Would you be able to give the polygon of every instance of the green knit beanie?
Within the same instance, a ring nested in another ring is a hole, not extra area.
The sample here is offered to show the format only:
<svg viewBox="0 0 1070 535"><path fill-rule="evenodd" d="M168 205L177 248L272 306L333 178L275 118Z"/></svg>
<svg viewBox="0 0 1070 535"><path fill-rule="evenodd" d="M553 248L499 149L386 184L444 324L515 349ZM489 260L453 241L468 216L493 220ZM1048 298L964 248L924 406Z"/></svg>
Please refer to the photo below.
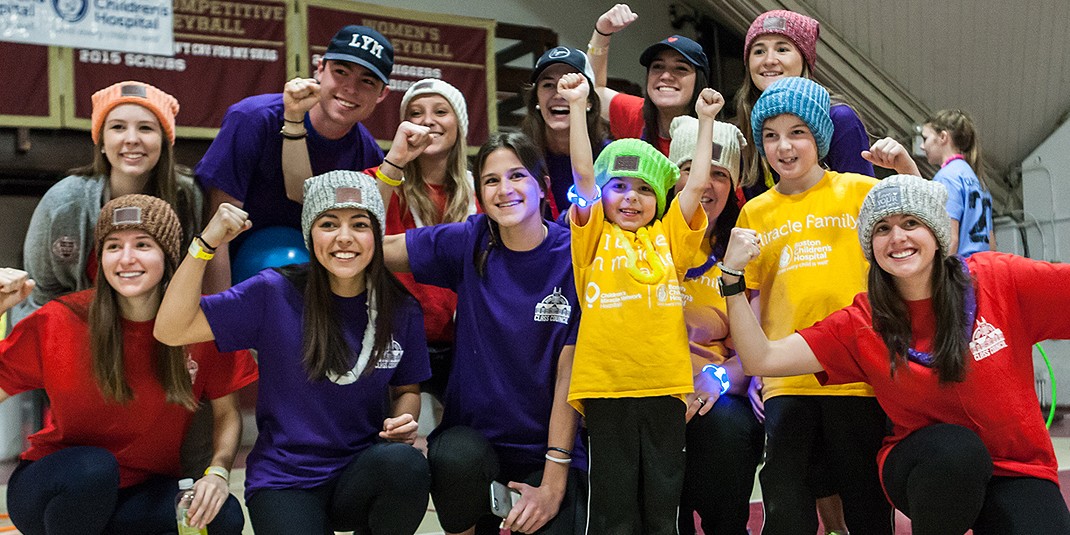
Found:
<svg viewBox="0 0 1070 535"><path fill-rule="evenodd" d="M620 139L611 143L603 149L594 164L595 181L598 187L602 188L610 179L618 177L635 177L641 179L653 188L657 197L657 209L656 216L659 220L665 212L667 194L680 177L679 168L665 156L650 144L638 139Z"/></svg>

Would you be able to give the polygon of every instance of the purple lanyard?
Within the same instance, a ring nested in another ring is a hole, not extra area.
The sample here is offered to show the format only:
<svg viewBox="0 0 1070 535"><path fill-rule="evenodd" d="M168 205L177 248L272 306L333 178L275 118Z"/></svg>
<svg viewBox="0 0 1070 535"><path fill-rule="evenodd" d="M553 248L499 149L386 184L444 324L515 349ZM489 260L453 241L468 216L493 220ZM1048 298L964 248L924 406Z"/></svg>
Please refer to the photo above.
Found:
<svg viewBox="0 0 1070 535"><path fill-rule="evenodd" d="M688 269L685 274L685 281L698 279L708 271L716 264L717 260L716 256L711 253L707 259L702 265Z"/></svg>
<svg viewBox="0 0 1070 535"><path fill-rule="evenodd" d="M967 337L971 337L973 332L976 315L977 305L975 291L971 282L964 292L964 306L967 322L966 333ZM913 348L908 348L908 360L912 361L927 367L932 367L933 359L933 355L929 352L918 351ZM963 261L962 268L969 280L969 270Z"/></svg>

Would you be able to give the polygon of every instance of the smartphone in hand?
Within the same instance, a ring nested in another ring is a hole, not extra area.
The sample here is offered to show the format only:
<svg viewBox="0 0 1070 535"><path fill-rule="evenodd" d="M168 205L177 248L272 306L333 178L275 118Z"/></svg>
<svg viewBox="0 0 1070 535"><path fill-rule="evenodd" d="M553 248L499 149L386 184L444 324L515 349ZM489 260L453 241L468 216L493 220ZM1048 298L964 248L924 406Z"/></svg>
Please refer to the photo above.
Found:
<svg viewBox="0 0 1070 535"><path fill-rule="evenodd" d="M492 513L501 518L506 518L509 514L513 506L519 501L521 494L517 491L508 487L504 484L497 481L492 481L490 487L490 501Z"/></svg>

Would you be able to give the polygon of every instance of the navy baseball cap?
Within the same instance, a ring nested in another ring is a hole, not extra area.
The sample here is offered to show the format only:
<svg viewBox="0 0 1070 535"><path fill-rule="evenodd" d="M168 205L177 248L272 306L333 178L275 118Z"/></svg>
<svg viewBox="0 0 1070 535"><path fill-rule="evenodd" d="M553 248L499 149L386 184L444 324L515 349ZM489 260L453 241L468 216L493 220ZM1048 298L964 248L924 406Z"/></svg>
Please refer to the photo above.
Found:
<svg viewBox="0 0 1070 535"><path fill-rule="evenodd" d="M531 83L535 83L541 74L549 67L554 64L565 64L570 66L580 73L584 74L591 88L594 89L594 71L586 54L578 49L562 46L558 46L547 51L539 58L533 71L530 79Z"/></svg>
<svg viewBox="0 0 1070 535"><path fill-rule="evenodd" d="M394 61L394 50L390 41L377 31L369 27L357 25L348 25L339 30L331 40L323 59L348 62L360 65L370 70L385 84L389 83L389 76L392 72Z"/></svg>
<svg viewBox="0 0 1070 535"><path fill-rule="evenodd" d="M652 45L645 50L640 57L640 62L642 66L647 67L651 64L658 52L667 48L672 49L681 54L686 60L704 73L708 80L709 74L709 64L708 59L701 45L693 40L683 36L678 35L674 35Z"/></svg>

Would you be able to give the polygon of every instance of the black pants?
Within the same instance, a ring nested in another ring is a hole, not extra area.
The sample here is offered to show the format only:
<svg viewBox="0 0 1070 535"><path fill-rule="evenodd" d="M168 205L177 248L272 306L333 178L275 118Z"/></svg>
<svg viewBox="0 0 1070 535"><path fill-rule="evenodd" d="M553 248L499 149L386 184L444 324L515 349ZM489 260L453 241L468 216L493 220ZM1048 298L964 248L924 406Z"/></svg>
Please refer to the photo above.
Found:
<svg viewBox="0 0 1070 535"><path fill-rule="evenodd" d="M887 418L874 398L851 396L787 396L771 397L765 403L767 443L765 464L759 475L762 488L765 519L762 535L796 534L816 532L818 523L815 505L814 465L827 465L827 479L842 498L847 527L854 533L888 535L892 533L891 509L880 486L876 457L887 429Z"/></svg>
<svg viewBox="0 0 1070 535"><path fill-rule="evenodd" d="M357 456L337 478L324 485L309 489L278 489L257 491L247 502L251 522L257 535L329 535L336 531L353 531L359 534L390 535L410 535L416 531L426 512L430 479L427 463L420 451L407 444L395 443L380 443L369 448Z"/></svg>
<svg viewBox="0 0 1070 535"><path fill-rule="evenodd" d="M8 508L13 524L25 535L143 534L148 535L176 533L175 499L178 492L178 479L160 476L127 488L119 489L119 466L113 454L103 448L82 446L63 449L34 462L22 461L10 477L8 492ZM231 494L207 529L214 535L240 535L244 526L244 517L238 500Z"/></svg>
<svg viewBox="0 0 1070 535"><path fill-rule="evenodd" d="M588 533L592 535L610 534L615 535L641 534L648 535L676 534L678 511L682 489L685 460L685 405L678 399L666 396L647 398L593 399L584 400L589 441L589 475L590 487Z"/></svg>
<svg viewBox="0 0 1070 535"><path fill-rule="evenodd" d="M974 432L964 427L950 424L937 424L916 431L896 445L889 454L883 467L883 478L886 490L896 507L910 518L914 535L958 534L972 528L976 535L1033 535L1070 533L1070 514L1057 485L1049 480L1024 477L994 477L992 460L985 446Z"/></svg>
<svg viewBox="0 0 1070 535"><path fill-rule="evenodd" d="M722 395L706 415L696 415L687 425L686 434L687 454L679 524L680 534L692 535L696 532L692 512L699 512L703 531L710 535L747 535L747 525L750 513L750 502L756 470L761 458L764 441L763 427L753 414L749 401L745 396Z"/></svg>
<svg viewBox="0 0 1070 535"><path fill-rule="evenodd" d="M498 454L480 433L468 427L457 426L438 434L428 447L428 459L431 470L431 493L441 526L446 532L461 533L476 525L476 535L497 535L502 519L492 514L490 510L489 488L492 481L506 483L514 481L536 486L540 485L543 474L543 465L513 465L500 462ZM535 533L542 535L570 535L582 532L586 517L586 473L577 469L570 469L565 493L556 516Z"/></svg>

